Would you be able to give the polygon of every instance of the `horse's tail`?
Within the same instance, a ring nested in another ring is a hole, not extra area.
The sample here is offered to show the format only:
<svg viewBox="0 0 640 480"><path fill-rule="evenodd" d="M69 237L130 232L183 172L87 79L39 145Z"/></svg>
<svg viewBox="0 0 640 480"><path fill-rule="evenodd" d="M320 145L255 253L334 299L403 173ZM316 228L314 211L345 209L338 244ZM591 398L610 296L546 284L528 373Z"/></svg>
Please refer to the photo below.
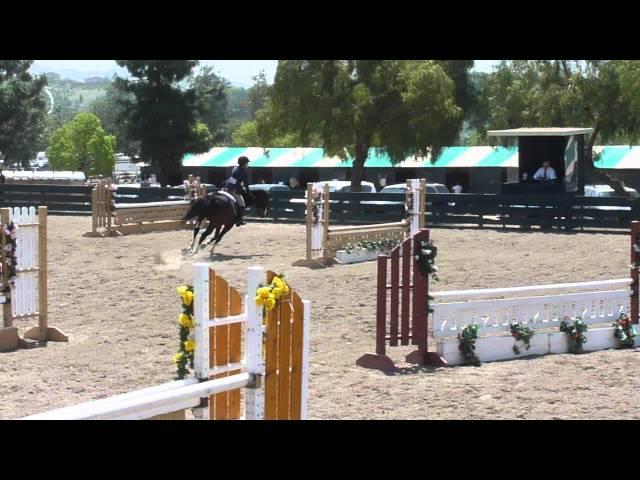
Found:
<svg viewBox="0 0 640 480"><path fill-rule="evenodd" d="M183 221L187 221L197 217L200 218L206 218L206 201L203 197L196 200L196 201L192 203L189 209L183 218Z"/></svg>

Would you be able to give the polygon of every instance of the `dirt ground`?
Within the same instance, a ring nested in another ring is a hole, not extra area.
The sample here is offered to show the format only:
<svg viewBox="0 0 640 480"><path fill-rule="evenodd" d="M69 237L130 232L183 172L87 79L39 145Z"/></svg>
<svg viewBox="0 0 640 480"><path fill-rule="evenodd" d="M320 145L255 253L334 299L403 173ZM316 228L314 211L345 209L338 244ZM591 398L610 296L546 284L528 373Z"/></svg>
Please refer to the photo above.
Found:
<svg viewBox="0 0 640 480"><path fill-rule="evenodd" d="M393 375L357 367L354 362L362 354L373 351L375 330L375 262L331 267L320 271L290 265L305 254L304 226L258 223L230 231L212 260L218 273L244 293L247 266L259 265L285 273L291 285L312 303L309 414L311 419L623 419L640 418L636 406L640 401L640 377L632 373L640 370L640 353L633 350L604 351L578 356L568 354L485 364L480 367L426 368L401 363L405 349L392 349L392 356L399 361L401 372ZM47 347L0 354L0 419L10 419L171 381L174 375L172 357L178 341L176 320L181 308L175 287L190 282L193 259L180 253L190 240L190 231L160 232L114 238L94 238L82 236L92 228L90 217L54 217L49 217L49 322L71 335L70 343L50 343ZM435 290L526 285L530 284L620 278L628 276L629 250L627 235L531 233L469 230L434 230L431 235L439 248L438 262L441 280ZM201 252L194 259L209 261L208 252Z"/></svg>

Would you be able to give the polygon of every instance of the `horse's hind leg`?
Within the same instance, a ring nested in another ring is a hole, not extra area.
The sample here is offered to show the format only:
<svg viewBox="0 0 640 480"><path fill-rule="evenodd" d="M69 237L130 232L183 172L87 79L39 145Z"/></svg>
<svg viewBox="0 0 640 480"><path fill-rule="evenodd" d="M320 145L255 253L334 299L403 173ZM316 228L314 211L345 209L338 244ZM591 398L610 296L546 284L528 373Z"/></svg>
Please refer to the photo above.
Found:
<svg viewBox="0 0 640 480"><path fill-rule="evenodd" d="M210 223L206 229L202 234L200 237L198 244L194 252L193 253L197 252L199 249L204 240L213 230L215 228L213 224Z"/></svg>
<svg viewBox="0 0 640 480"><path fill-rule="evenodd" d="M218 234L216 235L214 243L211 250L211 253L213 256L214 250L217 245L222 239L224 236L234 225L232 222L231 224L227 226L225 225L224 229Z"/></svg>
<svg viewBox="0 0 640 480"><path fill-rule="evenodd" d="M222 226L218 226L215 231L214 233L209 240L206 241L204 245L205 247L211 245L216 239L219 234L220 230L221 230Z"/></svg>

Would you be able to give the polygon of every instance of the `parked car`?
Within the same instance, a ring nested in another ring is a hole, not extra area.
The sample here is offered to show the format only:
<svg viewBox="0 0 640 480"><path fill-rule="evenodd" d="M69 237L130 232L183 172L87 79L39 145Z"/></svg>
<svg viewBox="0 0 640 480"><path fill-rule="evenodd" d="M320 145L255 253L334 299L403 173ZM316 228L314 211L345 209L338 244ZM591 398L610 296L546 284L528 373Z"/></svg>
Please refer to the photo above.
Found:
<svg viewBox="0 0 640 480"><path fill-rule="evenodd" d="M594 218L588 216L588 210L611 211L613 215L604 217L604 220L609 220L616 221L618 219L614 212L626 211L630 211L632 207L624 206L591 205L586 206L578 205L573 205L573 209L586 211L587 215L581 215L585 218ZM618 197L615 191L609 185L601 184L584 186L584 197L596 197L600 198L613 197ZM634 199L640 198L640 194L635 189L628 187L624 187L626 191L630 194L629 198ZM511 208L520 208L524 209L538 206L534 205L510 205ZM524 218L537 218L537 215L523 215ZM508 213L498 218L509 218ZM553 208L555 207L549 206L545 208ZM565 217L556 217L556 219L561 218Z"/></svg>
<svg viewBox="0 0 640 480"><path fill-rule="evenodd" d="M315 187L323 189L325 184L329 186L329 193L351 193L351 181L341 181L333 180L331 181L322 181L313 183ZM363 181L361 183L361 193L376 193L375 185L371 182ZM306 203L306 198L295 198L291 199L290 203ZM330 203L338 203L338 200L330 200ZM362 202L362 204L370 202Z"/></svg>
<svg viewBox="0 0 640 480"><path fill-rule="evenodd" d="M600 184L595 185L585 185L584 197L596 197L600 198L613 197L618 197L618 195L613 188L608 185ZM630 211L632 207L626 206L617 206L613 205L609 206L602 205L604 206L585 206L581 208L584 210L590 209L591 210L610 211L614 212L619 211ZM640 194L635 189L628 187L624 187L626 192L629 192L629 199L636 199L640 198ZM614 213L612 217L605 217L606 220L618 220Z"/></svg>
<svg viewBox="0 0 640 480"><path fill-rule="evenodd" d="M289 186L282 184L254 184L249 186L249 191L257 190L261 190L269 192L274 191L290 191Z"/></svg>
<svg viewBox="0 0 640 480"><path fill-rule="evenodd" d="M584 197L616 197L618 196L614 189L607 185L585 185L585 190ZM629 187L624 187L625 191L629 193L630 198L640 198L640 194L634 189ZM606 209L617 209L624 208L628 210L628 207L602 206L593 208Z"/></svg>
<svg viewBox="0 0 640 480"><path fill-rule="evenodd" d="M333 180L331 181L325 181L315 182L314 185L320 188L323 188L325 184L329 186L330 193L336 192L343 193L351 193L351 181L341 181ZM361 181L361 193L376 193L375 185L373 183L365 181Z"/></svg>
<svg viewBox="0 0 640 480"><path fill-rule="evenodd" d="M400 184L395 184L384 187L380 193L391 194L400 194L405 195L407 187L406 183L402 183ZM444 193L444 194L451 193L446 185L436 183L428 183L426 187L427 189L427 194ZM402 197L402 201L378 201L366 202L367 204L378 205L388 205L405 204L404 197ZM452 202L447 202L448 206L453 206L456 204ZM429 200L427 196L427 203Z"/></svg>

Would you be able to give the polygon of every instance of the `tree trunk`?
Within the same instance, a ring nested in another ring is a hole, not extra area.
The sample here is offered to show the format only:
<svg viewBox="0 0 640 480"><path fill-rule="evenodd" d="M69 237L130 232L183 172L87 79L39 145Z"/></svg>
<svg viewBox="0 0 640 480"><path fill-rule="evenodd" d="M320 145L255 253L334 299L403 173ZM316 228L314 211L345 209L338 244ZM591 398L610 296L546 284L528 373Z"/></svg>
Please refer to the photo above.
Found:
<svg viewBox="0 0 640 480"><path fill-rule="evenodd" d="M162 161L157 161L154 166L154 170L156 174L158 183L163 187L170 185L174 186L182 184L182 174L179 161L173 158L163 158Z"/></svg>
<svg viewBox="0 0 640 480"><path fill-rule="evenodd" d="M629 197L629 193L626 191L622 182L611 177L611 174L605 170L599 169L594 165L593 156L593 148L600 130L600 125L596 122L593 133L590 137L586 147L585 158L585 176L599 181L611 187L615 192L617 196L624 197Z"/></svg>
<svg viewBox="0 0 640 480"><path fill-rule="evenodd" d="M355 158L353 164L351 178L351 192L361 192L361 183L364 178L364 166L367 158L370 145L370 137L366 135L363 136L357 135L356 139Z"/></svg>

